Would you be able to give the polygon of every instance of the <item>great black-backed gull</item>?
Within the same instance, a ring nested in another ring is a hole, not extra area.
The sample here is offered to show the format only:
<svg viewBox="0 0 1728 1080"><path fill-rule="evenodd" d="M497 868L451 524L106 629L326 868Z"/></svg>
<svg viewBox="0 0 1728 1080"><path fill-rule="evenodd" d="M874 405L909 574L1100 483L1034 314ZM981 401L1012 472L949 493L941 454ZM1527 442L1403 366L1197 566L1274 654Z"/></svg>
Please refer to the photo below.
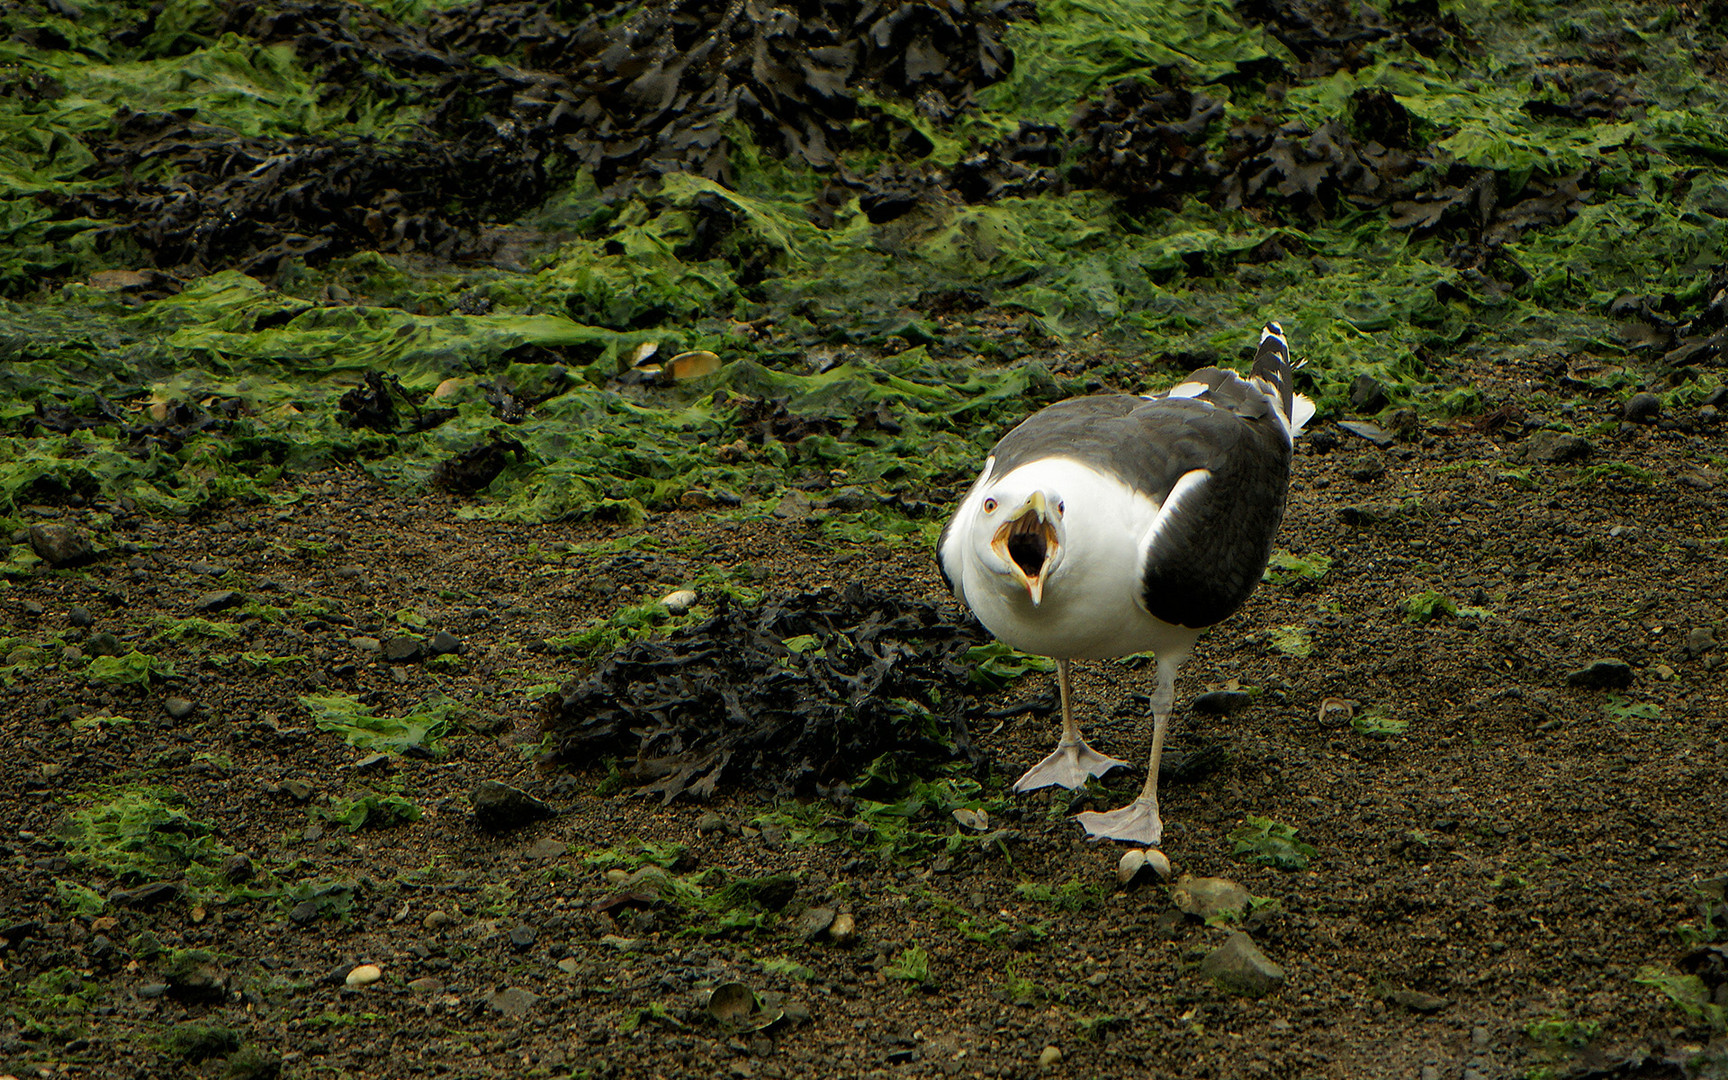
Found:
<svg viewBox="0 0 1728 1080"><path fill-rule="evenodd" d="M1157 666L1149 771L1141 796L1120 810L1078 814L1089 835L1155 846L1163 836L1157 797L1158 771L1174 697L1174 679L1202 630L1228 617L1248 598L1263 574L1286 503L1294 438L1314 413L1312 401L1293 393L1288 341L1279 323L1264 327L1249 378L1218 368L1200 369L1160 398L1115 393L1064 400L1034 414L1000 440L939 539L938 560L946 583L993 634L1016 649L1056 658L1063 726L1059 747L1018 779L1016 793L1052 785L1075 788L1125 762L1100 754L1085 742L1070 707L1070 661L1153 652Z"/></svg>

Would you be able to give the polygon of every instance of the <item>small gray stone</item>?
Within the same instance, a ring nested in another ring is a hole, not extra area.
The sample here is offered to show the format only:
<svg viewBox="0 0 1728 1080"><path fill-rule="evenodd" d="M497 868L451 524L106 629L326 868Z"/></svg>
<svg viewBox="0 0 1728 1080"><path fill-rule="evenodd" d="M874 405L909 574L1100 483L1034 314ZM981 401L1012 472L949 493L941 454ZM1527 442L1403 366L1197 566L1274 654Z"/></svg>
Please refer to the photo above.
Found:
<svg viewBox="0 0 1728 1080"><path fill-rule="evenodd" d="M376 637L364 636L350 637L350 644L360 651L376 653L380 651L382 647L381 643Z"/></svg>
<svg viewBox="0 0 1728 1080"><path fill-rule="evenodd" d="M1653 393L1644 392L1633 395L1623 406L1623 416L1626 421L1641 424L1655 423L1661 416L1663 409L1663 404L1660 398Z"/></svg>
<svg viewBox="0 0 1728 1080"><path fill-rule="evenodd" d="M431 976L424 976L413 980L406 984L410 991L417 994L424 994L433 993L443 989L444 984L441 979Z"/></svg>
<svg viewBox="0 0 1728 1080"><path fill-rule="evenodd" d="M429 646L432 653L436 655L444 655L459 652L462 646L460 640L452 633L446 630L438 630L430 639Z"/></svg>
<svg viewBox="0 0 1728 1080"><path fill-rule="evenodd" d="M715 812L709 811L703 813L698 819L695 826L698 835L724 834L728 832L728 824L725 818Z"/></svg>
<svg viewBox="0 0 1728 1080"><path fill-rule="evenodd" d="M404 636L395 636L383 644L382 657L387 663L400 663L417 661L425 655L425 644L420 639Z"/></svg>
<svg viewBox="0 0 1728 1080"><path fill-rule="evenodd" d="M1572 686L1593 689L1624 689L1632 684L1634 673L1630 665L1622 660L1611 658L1601 658L1593 661L1587 666L1570 672L1567 676L1567 683Z"/></svg>
<svg viewBox="0 0 1728 1080"><path fill-rule="evenodd" d="M1524 448L1524 457L1527 462L1546 464L1564 464L1585 460L1594 453L1594 446L1587 440L1571 433L1552 431L1541 431L1531 436Z"/></svg>
<svg viewBox="0 0 1728 1080"><path fill-rule="evenodd" d="M554 860L563 856L568 852L568 843L549 837L543 837L532 844L527 851L527 855L532 858L544 861Z"/></svg>
<svg viewBox="0 0 1728 1080"><path fill-rule="evenodd" d="M92 626L95 618L88 609L80 605L75 605L69 609L68 620L72 626L82 628Z"/></svg>
<svg viewBox="0 0 1728 1080"><path fill-rule="evenodd" d="M1701 405L1719 408L1728 407L1728 385L1719 385L1703 398Z"/></svg>
<svg viewBox="0 0 1728 1080"><path fill-rule="evenodd" d="M489 779L478 785L470 794L475 821L484 830L494 833L504 832L555 815L556 811L552 806L520 789Z"/></svg>
<svg viewBox="0 0 1728 1080"><path fill-rule="evenodd" d="M1217 715L1223 715L1233 712L1250 704L1253 696L1244 691L1219 690L1201 694L1192 701L1192 708L1197 711Z"/></svg>
<svg viewBox="0 0 1728 1080"><path fill-rule="evenodd" d="M1716 649L1718 645L1713 629L1709 627L1695 627L1688 631L1685 644L1685 649L1690 657L1696 658Z"/></svg>
<svg viewBox="0 0 1728 1080"><path fill-rule="evenodd" d="M1176 907L1186 914L1205 920L1221 917L1240 918L1247 910L1252 897L1244 887L1227 879L1212 877L1195 877L1184 874L1172 888L1171 898Z"/></svg>
<svg viewBox="0 0 1728 1080"><path fill-rule="evenodd" d="M526 924L518 924L509 931L508 937L512 946L521 952L533 947L537 940L537 932L534 927Z"/></svg>
<svg viewBox="0 0 1728 1080"><path fill-rule="evenodd" d="M27 599L20 602L20 610L25 616L34 617L39 617L45 613L45 607L41 603L34 600Z"/></svg>
<svg viewBox="0 0 1728 1080"><path fill-rule="evenodd" d="M305 782L298 780L287 780L281 786L281 790L286 793L297 802L304 803L310 800L312 793L311 787Z"/></svg>
<svg viewBox="0 0 1728 1080"><path fill-rule="evenodd" d="M437 931L448 927L454 922L454 918L448 912L441 910L433 910L426 915L422 921L423 927L430 931Z"/></svg>
<svg viewBox="0 0 1728 1080"><path fill-rule="evenodd" d="M88 534L82 529L55 523L42 523L30 527L28 534L29 542L36 555L53 567L74 565L91 560L95 554L94 546Z"/></svg>
<svg viewBox="0 0 1728 1080"><path fill-rule="evenodd" d="M117 905L144 908L152 907L177 899L183 891L179 885L168 882L154 882L132 889L116 890L109 894L108 899Z"/></svg>
<svg viewBox="0 0 1728 1080"><path fill-rule="evenodd" d="M183 697L173 696L164 700L164 708L168 715L175 720L182 720L191 715L196 706L192 701Z"/></svg>
<svg viewBox="0 0 1728 1080"><path fill-rule="evenodd" d="M798 934L806 941L814 940L824 934L834 922L836 915L835 909L827 907L814 907L805 911L798 921L796 927Z"/></svg>
<svg viewBox="0 0 1728 1080"><path fill-rule="evenodd" d="M393 759L390 755L382 753L372 753L354 762L351 768L357 772L383 772L388 771L393 763Z"/></svg>
<svg viewBox="0 0 1728 1080"><path fill-rule="evenodd" d="M1698 412L1698 419L1701 424L1708 425L1715 425L1720 419L1721 413L1718 407L1713 405L1703 405Z"/></svg>
<svg viewBox="0 0 1728 1080"><path fill-rule="evenodd" d="M224 880L230 883L237 884L248 880L253 876L254 868L249 856L243 853L235 853L224 859L219 868L219 876Z"/></svg>
<svg viewBox="0 0 1728 1080"><path fill-rule="evenodd" d="M120 656L126 651L119 640L114 634L104 631L92 635L85 644L86 651L93 656Z"/></svg>
<svg viewBox="0 0 1728 1080"><path fill-rule="evenodd" d="M215 590L202 595L194 603L194 609L201 612L215 612L234 607L241 603L244 599L240 593L234 590Z"/></svg>
<svg viewBox="0 0 1728 1080"><path fill-rule="evenodd" d="M1224 944L1215 949L1202 960L1199 970L1227 991L1251 997L1263 997L1281 987L1287 978L1283 969L1264 954L1245 933L1231 933Z"/></svg>
<svg viewBox="0 0 1728 1080"><path fill-rule="evenodd" d="M511 987L500 991L489 992L483 999L486 1006L496 1012L510 1019L516 1019L527 1015L539 1000L539 996L520 988Z"/></svg>

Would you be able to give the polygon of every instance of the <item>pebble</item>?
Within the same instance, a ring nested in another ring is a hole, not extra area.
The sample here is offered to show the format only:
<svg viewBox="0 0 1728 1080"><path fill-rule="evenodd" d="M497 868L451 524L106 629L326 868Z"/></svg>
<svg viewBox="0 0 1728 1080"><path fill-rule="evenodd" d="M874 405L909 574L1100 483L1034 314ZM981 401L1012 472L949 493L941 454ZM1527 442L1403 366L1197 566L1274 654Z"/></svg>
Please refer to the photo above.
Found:
<svg viewBox="0 0 1728 1080"><path fill-rule="evenodd" d="M68 616L70 624L75 627L90 627L94 621L93 615L87 608L80 605L75 605L69 609Z"/></svg>
<svg viewBox="0 0 1728 1080"><path fill-rule="evenodd" d="M88 534L82 529L55 523L44 523L31 526L28 532L29 543L36 555L53 567L74 565L91 559L95 553L94 546Z"/></svg>
<svg viewBox="0 0 1728 1080"><path fill-rule="evenodd" d="M828 931L837 918L835 910L828 907L814 907L805 911L798 921L796 929L804 941L811 941Z"/></svg>
<svg viewBox="0 0 1728 1080"><path fill-rule="evenodd" d="M432 910L422 920L423 927L431 932L441 930L452 924L454 920L450 914L442 910Z"/></svg>
<svg viewBox="0 0 1728 1080"><path fill-rule="evenodd" d="M1450 1002L1446 998L1408 989L1398 989L1387 993L1386 1000L1418 1013L1427 1014L1435 1013L1447 1006Z"/></svg>
<svg viewBox="0 0 1728 1080"><path fill-rule="evenodd" d="M1287 980L1284 970L1264 954L1245 933L1236 932L1231 934L1224 944L1210 952L1201 962L1200 971L1228 991L1251 997L1262 997L1278 989Z"/></svg>
<svg viewBox="0 0 1728 1080"><path fill-rule="evenodd" d="M843 946L852 942L856 936L856 923L853 915L846 913L839 913L827 929L829 940L835 944Z"/></svg>
<svg viewBox="0 0 1728 1080"><path fill-rule="evenodd" d="M45 614L45 606L34 600L25 599L20 604L20 609L23 614L30 617L37 617Z"/></svg>
<svg viewBox="0 0 1728 1080"><path fill-rule="evenodd" d="M1663 409L1663 404L1660 398L1653 393L1644 392L1633 395L1623 406L1623 418L1629 422L1641 424L1655 423L1661 416Z"/></svg>
<svg viewBox="0 0 1728 1080"><path fill-rule="evenodd" d="M1719 385L1703 398L1701 405L1720 408L1728 405L1728 385Z"/></svg>
<svg viewBox="0 0 1728 1080"><path fill-rule="evenodd" d="M802 521L810 517L812 505L808 497L801 492L795 490L787 493L774 508L772 513L775 518L787 521Z"/></svg>
<svg viewBox="0 0 1728 1080"><path fill-rule="evenodd" d="M1385 463L1378 458L1364 456L1354 460L1347 465L1345 471L1351 478L1360 482L1368 482L1384 476L1386 469Z"/></svg>
<svg viewBox="0 0 1728 1080"><path fill-rule="evenodd" d="M1701 656L1715 649L1718 645L1713 629L1708 627L1696 627L1688 631L1686 638L1685 647L1688 655L1694 658Z"/></svg>
<svg viewBox="0 0 1728 1080"><path fill-rule="evenodd" d="M485 1005L494 1011L508 1018L519 1018L526 1015L540 999L538 995L516 987L510 987L503 990L490 992L483 999Z"/></svg>
<svg viewBox="0 0 1728 1080"><path fill-rule="evenodd" d="M366 652L379 652L382 647L380 642L377 638L368 636L357 636L350 638L350 644L361 651Z"/></svg>
<svg viewBox="0 0 1728 1080"><path fill-rule="evenodd" d="M460 639L452 633L446 630L438 630L431 638L429 644L430 650L433 654L441 656L459 652L462 647Z"/></svg>
<svg viewBox="0 0 1728 1080"><path fill-rule="evenodd" d="M1358 436L1383 449L1390 447L1393 443L1393 437L1385 430L1378 425L1367 421L1338 421L1338 427L1350 433Z"/></svg>
<svg viewBox="0 0 1728 1080"><path fill-rule="evenodd" d="M1244 691L1236 690L1221 690L1204 693L1195 698L1192 703L1192 708L1200 712L1216 715L1224 715L1246 706L1252 702L1252 695Z"/></svg>
<svg viewBox="0 0 1728 1080"><path fill-rule="evenodd" d="M347 974L344 981L346 986L353 987L367 986L377 982L382 978L382 970L379 966L372 964L362 964L354 967Z"/></svg>
<svg viewBox="0 0 1728 1080"><path fill-rule="evenodd" d="M126 651L119 640L114 634L104 631L92 635L85 644L90 655L97 656L120 656Z"/></svg>
<svg viewBox="0 0 1728 1080"><path fill-rule="evenodd" d="M526 854L531 858L546 861L553 860L561 857L568 852L568 843L549 837L544 837L532 843Z"/></svg>
<svg viewBox="0 0 1728 1080"><path fill-rule="evenodd" d="M1585 667L1569 672L1566 678L1568 685L1593 689L1622 689L1630 686L1633 680L1633 668L1623 660L1612 658L1598 658Z"/></svg>
<svg viewBox="0 0 1728 1080"><path fill-rule="evenodd" d="M1062 1051L1054 1045L1048 1045L1041 1052L1038 1060L1041 1068L1049 1068L1060 1062L1062 1058Z"/></svg>
<svg viewBox="0 0 1728 1080"><path fill-rule="evenodd" d="M243 598L241 594L234 590L216 590L201 595L193 604L194 609L201 612L217 612L236 606L242 602Z"/></svg>
<svg viewBox="0 0 1728 1080"><path fill-rule="evenodd" d="M394 636L384 643L382 649L382 656L385 661L391 663L399 663L417 661L425 655L425 644L421 639L404 636Z"/></svg>
<svg viewBox="0 0 1728 1080"><path fill-rule="evenodd" d="M1570 433L1551 431L1539 431L1527 441L1524 452L1525 460L1533 463L1562 464L1584 460L1594 454L1594 446L1588 440Z"/></svg>
<svg viewBox="0 0 1728 1080"><path fill-rule="evenodd" d="M682 589L670 593L662 598L662 603L671 615L681 615L690 610L698 600L698 595L694 590Z"/></svg>
<svg viewBox="0 0 1728 1080"><path fill-rule="evenodd" d="M181 720L191 715L195 708L194 703L188 699L176 696L172 696L164 700L164 709L169 716L176 720Z"/></svg>
<svg viewBox="0 0 1728 1080"><path fill-rule="evenodd" d="M444 988L443 980L430 976L424 976L410 981L406 986L411 991L418 994L434 993Z"/></svg>
<svg viewBox="0 0 1728 1080"><path fill-rule="evenodd" d="M235 853L225 858L221 864L218 872L220 877L229 883L236 884L249 880L253 876L254 870L253 863L245 853Z"/></svg>
<svg viewBox="0 0 1728 1080"><path fill-rule="evenodd" d="M1212 877L1196 877L1185 875L1172 887L1171 898L1177 908L1188 915L1208 920L1218 917L1239 918L1247 911L1251 897L1244 887L1227 879Z"/></svg>
<svg viewBox="0 0 1728 1080"><path fill-rule="evenodd" d="M483 830L494 833L504 832L557 814L552 806L520 789L494 780L489 780L481 783L470 792L474 819Z"/></svg>
<svg viewBox="0 0 1728 1080"><path fill-rule="evenodd" d="M582 966L580 962L572 957L567 957L558 961L556 966L564 973L571 976L576 976L581 972Z"/></svg>
<svg viewBox="0 0 1728 1080"><path fill-rule="evenodd" d="M308 784L299 780L287 780L281 786L281 790L297 801L303 803L308 801L312 795L312 790Z"/></svg>
<svg viewBox="0 0 1728 1080"><path fill-rule="evenodd" d="M537 932L532 926L525 924L518 924L509 931L508 937L512 946L519 950L526 950L532 948L537 940Z"/></svg>
<svg viewBox="0 0 1728 1080"><path fill-rule="evenodd" d="M1698 419L1700 423L1707 425L1712 425L1716 423L1720 420L1720 411L1717 406L1711 405L1703 405L1698 412Z"/></svg>
<svg viewBox="0 0 1728 1080"><path fill-rule="evenodd" d="M383 753L372 753L358 760L352 764L351 769L356 772L388 772L393 763L393 759L390 755Z"/></svg>
<svg viewBox="0 0 1728 1080"><path fill-rule="evenodd" d="M698 834L704 836L717 833L722 834L728 832L728 825L726 819L717 813L709 811L702 814L698 819L695 827Z"/></svg>

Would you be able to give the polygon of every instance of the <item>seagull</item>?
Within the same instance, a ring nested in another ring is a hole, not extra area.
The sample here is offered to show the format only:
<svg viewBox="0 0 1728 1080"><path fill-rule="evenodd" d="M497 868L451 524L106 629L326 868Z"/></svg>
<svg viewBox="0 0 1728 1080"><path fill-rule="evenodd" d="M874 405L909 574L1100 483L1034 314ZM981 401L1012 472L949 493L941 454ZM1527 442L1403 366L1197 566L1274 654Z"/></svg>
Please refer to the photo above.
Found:
<svg viewBox="0 0 1728 1080"><path fill-rule="evenodd" d="M1090 837L1155 846L1163 836L1157 796L1159 765L1174 699L1174 679L1203 629L1230 617L1252 593L1267 564L1286 503L1294 438L1315 413L1312 401L1293 392L1288 340L1279 322L1265 325L1248 379L1218 367L1198 369L1162 397L1110 394L1067 399L1032 415L1000 440L938 540L938 562L945 582L992 634L1018 650L1056 658L1062 720L1059 746L1015 782L1015 793L1053 785L1072 789L1127 762L1098 753L1084 739L1070 703L1070 664L1075 660L1155 653L1157 674L1148 774L1141 795L1120 810L1077 815Z"/></svg>

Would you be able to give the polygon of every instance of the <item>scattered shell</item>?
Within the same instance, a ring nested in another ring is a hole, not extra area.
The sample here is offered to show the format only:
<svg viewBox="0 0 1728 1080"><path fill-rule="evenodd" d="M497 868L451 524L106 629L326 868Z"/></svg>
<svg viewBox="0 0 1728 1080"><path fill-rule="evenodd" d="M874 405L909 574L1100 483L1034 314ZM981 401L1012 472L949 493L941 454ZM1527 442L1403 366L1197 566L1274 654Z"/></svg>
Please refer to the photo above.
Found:
<svg viewBox="0 0 1728 1080"><path fill-rule="evenodd" d="M640 367L658 352L659 346L658 341L645 341L636 348L632 358L632 366Z"/></svg>
<svg viewBox="0 0 1728 1080"><path fill-rule="evenodd" d="M357 987L366 986L378 982L382 977L382 970L378 965L370 964L362 964L353 968L345 978L345 984L350 987Z"/></svg>
<svg viewBox="0 0 1728 1080"><path fill-rule="evenodd" d="M688 611L697 601L698 595L694 590L686 589L681 589L668 594L662 599L662 603L672 615L681 615Z"/></svg>
<svg viewBox="0 0 1728 1080"><path fill-rule="evenodd" d="M979 832L987 831L989 827L989 817L987 812L981 809L958 808L952 811L952 816L962 827Z"/></svg>
<svg viewBox="0 0 1728 1080"><path fill-rule="evenodd" d="M846 912L837 915L827 929L829 939L837 945L847 945L856 937L856 925L854 917Z"/></svg>
<svg viewBox="0 0 1728 1080"><path fill-rule="evenodd" d="M1119 884L1126 888L1138 883L1154 880L1167 881L1172 871L1168 859L1161 850L1154 849L1131 849L1125 852L1119 861L1117 873Z"/></svg>
<svg viewBox="0 0 1728 1080"><path fill-rule="evenodd" d="M439 383L432 393L432 399L436 401L445 401L454 398L468 384L469 380L458 377L452 377L444 380Z"/></svg>
<svg viewBox="0 0 1728 1080"><path fill-rule="evenodd" d="M724 1031L733 1032L762 1030L779 1021L784 1015L783 1009L764 1009L753 990L742 982L728 982L715 987L710 993L706 1008L709 1014Z"/></svg>
<svg viewBox="0 0 1728 1080"><path fill-rule="evenodd" d="M688 380L711 374L720 370L721 362L717 354L706 350L696 350L678 354L665 363L664 368L666 377L674 381Z"/></svg>
<svg viewBox="0 0 1728 1080"><path fill-rule="evenodd" d="M1353 717L1357 701L1335 697L1327 697L1320 701L1317 720L1323 726L1331 726L1347 722Z"/></svg>

